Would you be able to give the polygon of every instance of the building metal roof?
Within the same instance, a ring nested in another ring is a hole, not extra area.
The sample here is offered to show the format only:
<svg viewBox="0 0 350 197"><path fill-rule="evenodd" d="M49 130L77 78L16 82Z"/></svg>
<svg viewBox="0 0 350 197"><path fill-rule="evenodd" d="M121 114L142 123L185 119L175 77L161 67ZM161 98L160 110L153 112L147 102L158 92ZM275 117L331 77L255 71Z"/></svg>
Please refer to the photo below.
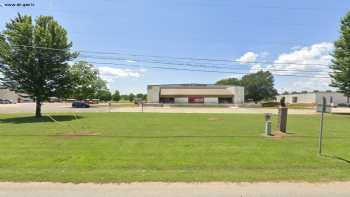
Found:
<svg viewBox="0 0 350 197"><path fill-rule="evenodd" d="M196 96L233 96L233 93L226 89L222 88L178 88L161 88L160 95L163 96L191 96L189 95Z"/></svg>
<svg viewBox="0 0 350 197"><path fill-rule="evenodd" d="M24 97L29 97L29 95L24 93L20 93L13 91L12 91L9 89L4 88L0 88L0 98L5 97L11 96L12 97L19 97L17 96Z"/></svg>
<svg viewBox="0 0 350 197"><path fill-rule="evenodd" d="M153 86L157 86L161 88L170 88L191 89L220 89L232 87L243 87L241 86L222 85L210 84L162 84L160 85L148 85L148 89L149 88Z"/></svg>

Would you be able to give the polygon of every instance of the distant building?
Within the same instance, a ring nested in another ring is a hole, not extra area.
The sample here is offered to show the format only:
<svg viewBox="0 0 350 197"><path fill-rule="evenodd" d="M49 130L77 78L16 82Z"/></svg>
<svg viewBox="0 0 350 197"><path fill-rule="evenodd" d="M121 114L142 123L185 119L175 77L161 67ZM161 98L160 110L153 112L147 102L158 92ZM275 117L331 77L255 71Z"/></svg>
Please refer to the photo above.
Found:
<svg viewBox="0 0 350 197"><path fill-rule="evenodd" d="M12 102L13 103L30 102L32 102L32 98L31 100L28 95L24 94L19 94L15 92L8 89L1 89L0 87L0 99L4 100L8 100Z"/></svg>
<svg viewBox="0 0 350 197"><path fill-rule="evenodd" d="M321 98L326 97L327 103L335 106L341 104L349 104L349 99L341 93L335 92L307 92L309 93L305 93L287 94L279 95L275 98L279 101L282 97L286 97L285 98L286 103L294 104L295 103L314 104L321 104L323 99Z"/></svg>
<svg viewBox="0 0 350 197"><path fill-rule="evenodd" d="M169 85L149 85L147 89L147 103L156 103L179 104L244 104L244 87L238 86L213 85L203 84L171 84Z"/></svg>

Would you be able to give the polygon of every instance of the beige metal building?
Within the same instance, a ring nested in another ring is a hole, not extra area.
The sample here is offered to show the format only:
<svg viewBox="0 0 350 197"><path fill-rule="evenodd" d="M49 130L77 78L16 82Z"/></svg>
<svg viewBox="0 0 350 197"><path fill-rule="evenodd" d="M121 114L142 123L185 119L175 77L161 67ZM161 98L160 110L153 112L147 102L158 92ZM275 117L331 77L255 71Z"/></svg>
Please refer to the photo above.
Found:
<svg viewBox="0 0 350 197"><path fill-rule="evenodd" d="M279 101L282 97L285 97L286 101L286 103L297 103L316 104L321 104L322 102L322 98L325 97L327 101L327 103L336 106L340 104L349 104L349 102L348 98L341 93L335 92L311 92L309 93L287 94L283 95L279 95L275 98Z"/></svg>
<svg viewBox="0 0 350 197"><path fill-rule="evenodd" d="M23 94L18 94L15 92L8 89L4 89L0 88L0 99L4 100L8 100L12 102L12 103L27 102L32 102L32 98L31 100L27 95Z"/></svg>
<svg viewBox="0 0 350 197"><path fill-rule="evenodd" d="M149 85L147 89L147 103L155 103L178 104L244 104L244 87L238 86L208 85L210 84L170 84L168 85Z"/></svg>

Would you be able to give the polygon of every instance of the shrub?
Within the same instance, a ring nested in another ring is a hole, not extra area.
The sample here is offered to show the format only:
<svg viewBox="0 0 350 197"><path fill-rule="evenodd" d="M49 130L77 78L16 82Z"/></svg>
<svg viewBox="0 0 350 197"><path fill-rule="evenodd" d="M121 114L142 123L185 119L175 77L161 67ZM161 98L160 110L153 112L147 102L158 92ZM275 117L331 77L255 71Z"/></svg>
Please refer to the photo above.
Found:
<svg viewBox="0 0 350 197"><path fill-rule="evenodd" d="M266 102L261 104L263 108L264 107L275 107L279 106L279 102Z"/></svg>
<svg viewBox="0 0 350 197"><path fill-rule="evenodd" d="M350 107L349 104L343 103L341 103L336 106L343 107Z"/></svg>

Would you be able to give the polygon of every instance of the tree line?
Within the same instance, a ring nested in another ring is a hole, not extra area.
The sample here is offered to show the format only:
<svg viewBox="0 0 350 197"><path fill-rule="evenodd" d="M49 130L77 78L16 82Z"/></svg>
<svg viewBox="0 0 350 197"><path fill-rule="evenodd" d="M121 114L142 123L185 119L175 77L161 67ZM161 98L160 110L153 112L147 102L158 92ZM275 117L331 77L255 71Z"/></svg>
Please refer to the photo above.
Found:
<svg viewBox="0 0 350 197"><path fill-rule="evenodd" d="M138 94L131 93L127 95L121 95L119 91L117 89L112 96L111 99L112 100L117 102L122 101L127 101L131 102L136 101L141 101L139 100L145 101L147 98L147 94L138 93Z"/></svg>
<svg viewBox="0 0 350 197"><path fill-rule="evenodd" d="M277 91L274 87L274 79L272 74L268 71L259 71L255 73L248 74L242 77L242 79L232 78L228 78L217 81L216 84L221 85L231 85L242 86L244 87L245 95L245 100L248 101L252 101L256 103L263 100L267 100L272 99L277 95Z"/></svg>
<svg viewBox="0 0 350 197"><path fill-rule="evenodd" d="M120 92L117 90L112 94L108 88L106 82L100 77L98 69L95 68L94 65L88 63L84 61L80 61L70 66L71 83L76 84L69 90L68 94L64 95L65 98L72 98L80 100L87 99L98 99L102 101L118 101L123 100L132 102L136 100L146 100L146 94L139 93L135 94L131 93L127 95L120 95Z"/></svg>

